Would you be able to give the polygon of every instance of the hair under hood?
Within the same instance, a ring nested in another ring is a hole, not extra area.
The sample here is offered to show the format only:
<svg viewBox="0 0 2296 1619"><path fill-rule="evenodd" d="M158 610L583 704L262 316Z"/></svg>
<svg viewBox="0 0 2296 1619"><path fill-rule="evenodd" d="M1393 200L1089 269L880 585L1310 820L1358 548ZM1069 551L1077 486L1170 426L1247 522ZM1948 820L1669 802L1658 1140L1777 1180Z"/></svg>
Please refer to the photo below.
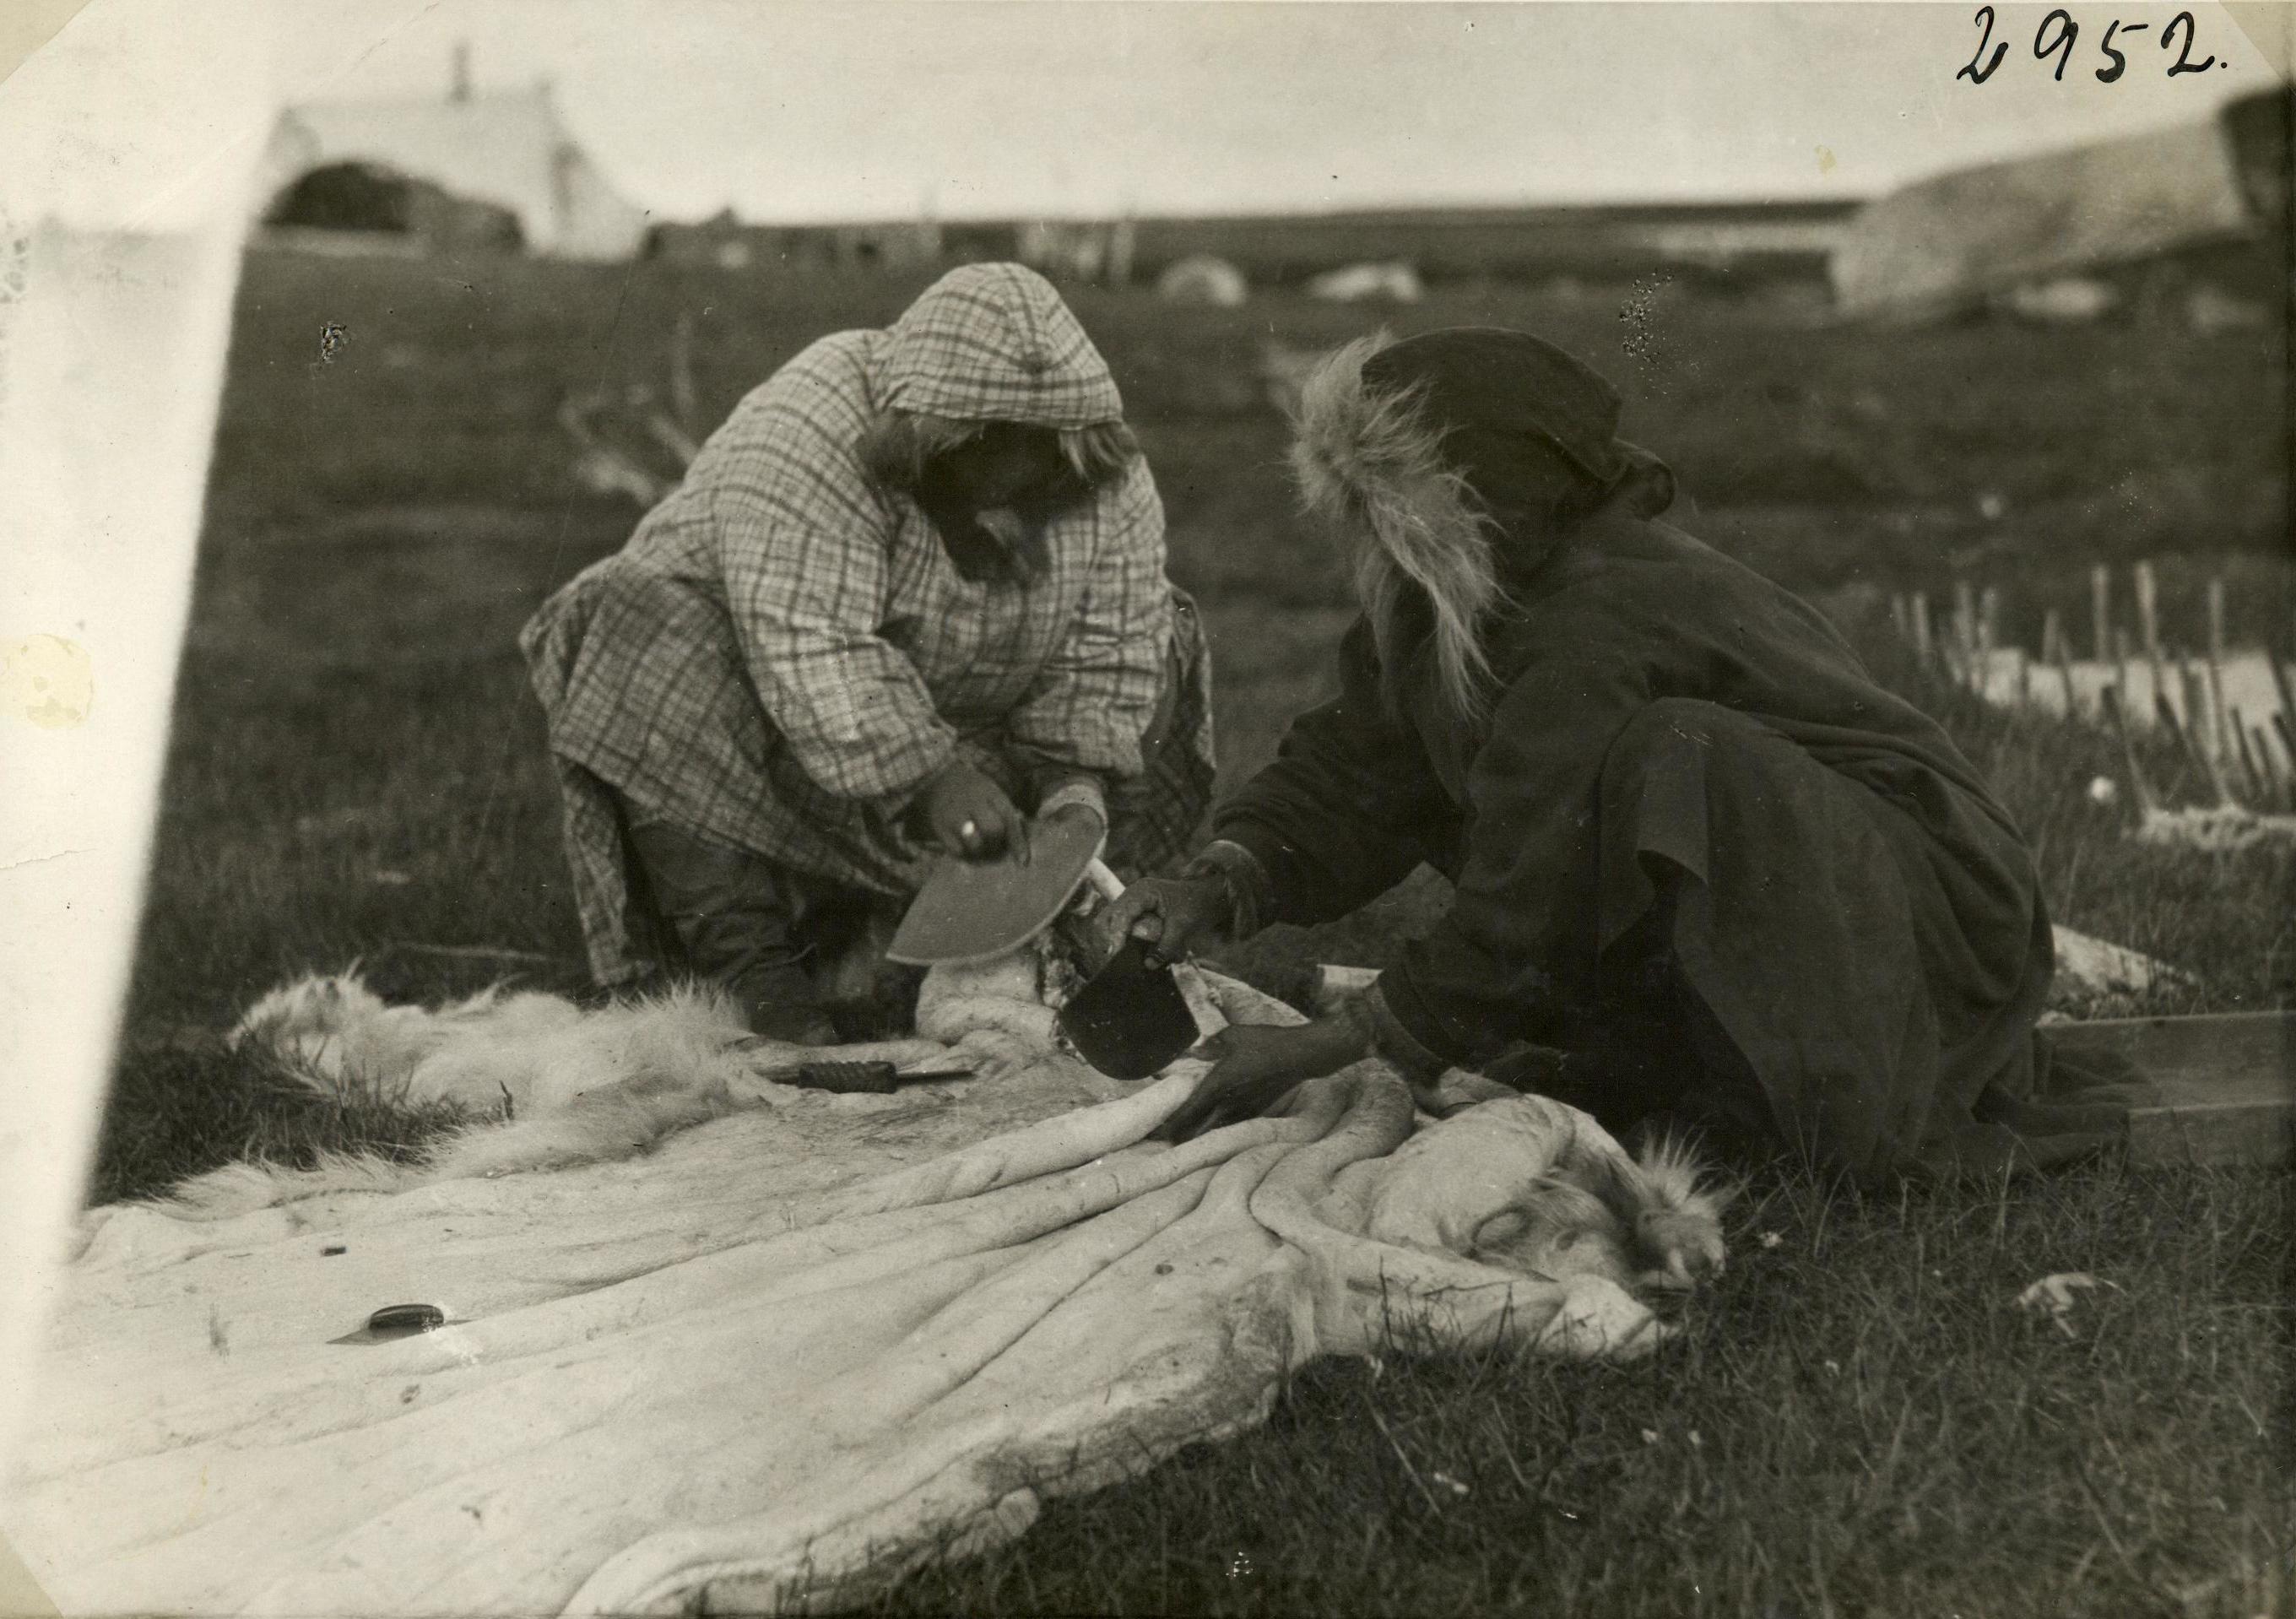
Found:
<svg viewBox="0 0 2296 1619"><path fill-rule="evenodd" d="M1123 421L1122 398L1108 365L1052 284L1037 272L1014 263L983 263L952 269L921 294L882 336L873 363L873 405L855 448L863 468L874 483L924 500L961 574L972 579L1030 577L1044 567L1040 540L1019 515L946 508L931 496L934 463L987 432L1009 426L1042 431L1055 444L1067 478L1040 491L1044 505L1063 505L1116 481L1139 456L1137 443Z"/></svg>

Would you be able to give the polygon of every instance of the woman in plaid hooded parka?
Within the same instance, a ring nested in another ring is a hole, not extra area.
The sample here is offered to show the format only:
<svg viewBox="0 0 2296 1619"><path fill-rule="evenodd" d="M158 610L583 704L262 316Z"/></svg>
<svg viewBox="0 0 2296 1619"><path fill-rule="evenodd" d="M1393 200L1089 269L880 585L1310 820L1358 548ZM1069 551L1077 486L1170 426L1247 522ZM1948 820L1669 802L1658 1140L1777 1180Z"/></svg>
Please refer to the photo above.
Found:
<svg viewBox="0 0 2296 1619"><path fill-rule="evenodd" d="M545 603L521 637L562 790L568 852L594 977L618 987L662 969L722 985L759 1034L811 1043L832 1041L825 963L865 961L937 851L987 859L1021 830L1021 813L1097 813L1110 823L1110 864L1144 872L1184 849L1207 804L1212 773L1208 667L1192 604L1166 580L1162 509L1108 366L1048 282L1018 265L988 263L950 272L890 326L821 338L748 395L621 551L583 571Z"/></svg>

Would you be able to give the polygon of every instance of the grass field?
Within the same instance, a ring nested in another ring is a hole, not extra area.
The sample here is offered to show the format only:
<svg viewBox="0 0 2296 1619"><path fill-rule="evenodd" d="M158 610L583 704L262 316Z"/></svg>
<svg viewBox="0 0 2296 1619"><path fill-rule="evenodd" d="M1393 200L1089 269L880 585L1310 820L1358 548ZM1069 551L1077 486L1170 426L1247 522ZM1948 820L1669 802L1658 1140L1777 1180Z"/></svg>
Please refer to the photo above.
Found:
<svg viewBox="0 0 2296 1619"><path fill-rule="evenodd" d="M1266 1429L1090 1500L1061 1504L1018 1546L897 1592L906 1611L2251 1614L2291 1599L2290 1208L2284 1178L2096 1169L2036 1183L1865 1203L1779 1173L1757 1179L1733 1218L1733 1267L1678 1350L1631 1372L1496 1361L1316 1368L1286 1393ZM346 1141L414 1144L435 1121L338 1114L226 1058L216 1040L240 1007L283 976L356 959L394 998L463 991L505 974L569 990L581 982L547 765L512 637L548 589L626 537L636 509L578 489L553 414L568 389L662 379L676 315L695 319L699 387L712 417L812 335L890 316L915 285L486 262L331 260L255 257L243 287L144 934L93 1199L133 1196L249 1151L293 1157ZM1880 626L1887 589L1998 582L2021 636L2048 604L2084 614L2089 563L2161 557L2167 612L2188 614L2209 572L2234 580L2234 639L2287 645L2286 427L2277 335L2197 336L2169 325L2046 332L1985 324L1874 336L1648 286L1623 300L1460 287L1398 316L1398 328L1491 320L1542 330L1610 370L1628 395L1628 432L1674 459L1692 497L1685 524L1835 609L1886 678L1939 709L2033 839L2058 918L2193 969L2199 987L2156 997L2154 1011L2296 1004L2296 861L2267 852L2205 857L2135 846L2082 790L2119 752L2083 727L1995 711L1925 679ZM1075 302L1117 371L1168 505L1174 576L1205 603L1218 674L1224 768L1231 777L1267 757L1286 716L1316 696L1346 602L1336 557L1292 518L1279 468L1283 432L1256 378L1263 340L1307 348L1362 330L1363 313L1275 298L1239 311L1169 311L1140 294L1078 292ZM1310 959L1366 961L1440 892L1418 882L1366 923L1259 941L1231 965L1279 990ZM2008 1308L2017 1288L2046 1272L2087 1270L2116 1283L2069 1335Z"/></svg>

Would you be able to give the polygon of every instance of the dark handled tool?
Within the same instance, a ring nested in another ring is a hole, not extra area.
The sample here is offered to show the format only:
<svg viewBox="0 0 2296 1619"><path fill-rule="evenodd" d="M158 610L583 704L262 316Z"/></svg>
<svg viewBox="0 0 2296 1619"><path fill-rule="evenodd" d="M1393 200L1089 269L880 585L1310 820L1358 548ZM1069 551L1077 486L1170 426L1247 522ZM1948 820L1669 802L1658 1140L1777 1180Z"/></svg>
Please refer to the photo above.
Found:
<svg viewBox="0 0 2296 1619"><path fill-rule="evenodd" d="M1128 938L1094 976L1072 996L1057 1015L1058 1026L1086 1063L1106 1076L1128 1081L1149 1078L1196 1044L1201 1037L1195 1017L1168 965L1141 940ZM1123 892L1120 882L1095 859L1087 875L1104 900L1113 900Z"/></svg>
<svg viewBox="0 0 2296 1619"><path fill-rule="evenodd" d="M971 1077L975 1071L968 1065L902 1071L890 1062L824 1060L761 1071L757 1076L768 1081L842 1094L892 1094L904 1083Z"/></svg>
<svg viewBox="0 0 2296 1619"><path fill-rule="evenodd" d="M445 1311L430 1303L406 1303L387 1306L373 1311L361 1328L330 1342L336 1344L365 1344L387 1342L432 1331L448 1324Z"/></svg>

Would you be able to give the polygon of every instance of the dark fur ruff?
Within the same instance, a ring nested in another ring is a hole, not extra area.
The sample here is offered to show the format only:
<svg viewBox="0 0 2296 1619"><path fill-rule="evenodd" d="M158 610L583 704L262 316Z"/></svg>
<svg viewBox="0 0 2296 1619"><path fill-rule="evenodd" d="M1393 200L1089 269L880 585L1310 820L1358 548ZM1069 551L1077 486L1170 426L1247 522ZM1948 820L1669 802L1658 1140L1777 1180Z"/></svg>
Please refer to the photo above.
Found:
<svg viewBox="0 0 2296 1619"><path fill-rule="evenodd" d="M1484 620L1503 600L1492 544L1493 522L1466 481L1440 454L1441 435L1414 391L1381 393L1364 385L1363 365L1390 341L1383 334L1345 345L1316 368L1301 388L1290 458L1306 510L1357 539L1356 589L1373 631L1390 705L1397 680L1423 638L1433 641L1438 686L1447 711L1464 724L1480 719L1488 702L1491 672L1481 634Z"/></svg>

